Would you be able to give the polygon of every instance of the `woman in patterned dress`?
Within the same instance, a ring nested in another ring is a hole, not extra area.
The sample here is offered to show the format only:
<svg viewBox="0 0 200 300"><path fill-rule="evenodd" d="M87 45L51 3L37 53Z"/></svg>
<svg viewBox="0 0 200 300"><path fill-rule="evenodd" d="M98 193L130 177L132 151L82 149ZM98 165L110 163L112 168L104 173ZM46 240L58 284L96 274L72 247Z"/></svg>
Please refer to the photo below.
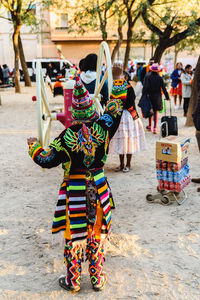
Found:
<svg viewBox="0 0 200 300"><path fill-rule="evenodd" d="M116 168L116 171L122 171L126 173L130 171L131 165L132 154L142 151L146 149L146 144L145 135L142 123L137 113L135 105L135 94L133 89L129 83L124 79L123 68L122 64L117 63L113 65L113 77L114 81L113 83L113 87L110 98L114 100L120 99L124 102L124 107L121 119L120 124L111 142L110 147L110 154L119 154L120 166ZM125 155L127 160L125 166Z"/></svg>

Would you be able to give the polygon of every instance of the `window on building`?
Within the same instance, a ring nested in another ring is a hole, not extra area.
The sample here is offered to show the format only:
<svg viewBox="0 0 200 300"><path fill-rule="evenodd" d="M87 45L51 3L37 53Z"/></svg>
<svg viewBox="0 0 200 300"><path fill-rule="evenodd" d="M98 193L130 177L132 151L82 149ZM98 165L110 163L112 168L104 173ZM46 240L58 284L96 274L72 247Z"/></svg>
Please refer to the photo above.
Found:
<svg viewBox="0 0 200 300"><path fill-rule="evenodd" d="M66 14L59 14L58 17L58 22L56 22L60 25L56 26L56 30L64 30L68 29L68 15Z"/></svg>

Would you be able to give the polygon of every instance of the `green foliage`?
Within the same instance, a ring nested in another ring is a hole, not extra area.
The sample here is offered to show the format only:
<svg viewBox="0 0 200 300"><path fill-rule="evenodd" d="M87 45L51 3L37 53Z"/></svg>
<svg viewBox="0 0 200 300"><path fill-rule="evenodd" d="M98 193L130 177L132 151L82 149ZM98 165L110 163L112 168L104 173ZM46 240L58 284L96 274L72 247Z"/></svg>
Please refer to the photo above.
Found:
<svg viewBox="0 0 200 300"><path fill-rule="evenodd" d="M61 9L62 8L67 8L67 2L59 0L41 0L37 2L33 0L0 0L0 8L2 8L5 10L1 10L0 14L0 18L2 18L6 19L10 21L15 25L16 21L22 23L20 24L26 26L30 26L32 31L37 32L40 28L41 25L45 22L42 18L42 15L37 15L35 10L36 4L41 10L41 11L50 7L50 6ZM6 16L5 13L5 12L7 12ZM8 14L9 17L7 17Z"/></svg>
<svg viewBox="0 0 200 300"><path fill-rule="evenodd" d="M108 0L110 1L97 0L93 1L81 0L82 1L77 1L77 4L78 8L74 15L73 21L70 24L73 29L73 31L83 34L89 30L95 31L100 30L102 35L102 39L107 39L107 23L109 18L113 17L118 10L118 9L117 0Z"/></svg>
<svg viewBox="0 0 200 300"><path fill-rule="evenodd" d="M175 45L175 52L179 53L181 51L184 49L185 50L189 53L187 54L192 54L198 47L199 49L200 39L200 28L198 28L192 35L181 41Z"/></svg>
<svg viewBox="0 0 200 300"><path fill-rule="evenodd" d="M188 28L186 36L194 35L199 27L200 23L200 10L198 6L198 0L190 0L192 1L180 0L175 1L167 0L162 1L158 0L155 0L152 6L148 7L143 4L142 13L145 23L150 30L159 38L165 36L168 38L174 37L177 33L183 32ZM155 42L155 38L153 38L153 43Z"/></svg>
<svg viewBox="0 0 200 300"><path fill-rule="evenodd" d="M157 46L154 55L154 60L160 61L161 57L165 50L171 47L176 45L181 42L188 39L190 37L194 38L195 36L199 34L200 26L200 15L199 0L178 0L174 1L168 0L152 0L153 2L152 6L147 6L143 5L141 12L144 21L146 26L152 33L149 41L152 46ZM184 44L181 45L184 47Z"/></svg>

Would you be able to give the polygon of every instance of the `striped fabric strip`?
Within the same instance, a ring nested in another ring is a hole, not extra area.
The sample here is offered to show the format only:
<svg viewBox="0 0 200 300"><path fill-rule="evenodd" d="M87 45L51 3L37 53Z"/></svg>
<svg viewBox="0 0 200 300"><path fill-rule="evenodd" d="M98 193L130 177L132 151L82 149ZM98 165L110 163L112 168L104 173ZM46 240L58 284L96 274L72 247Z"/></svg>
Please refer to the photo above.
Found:
<svg viewBox="0 0 200 300"><path fill-rule="evenodd" d="M111 93L111 99L114 99L112 98L117 99L119 98L120 99L126 98L127 94L127 91L122 91L124 92L119 92Z"/></svg>
<svg viewBox="0 0 200 300"><path fill-rule="evenodd" d="M68 207L70 223L70 227L72 242L87 238L87 230L86 209L86 175L84 170L83 173L78 174L74 175L70 175L69 182L69 202Z"/></svg>
<svg viewBox="0 0 200 300"><path fill-rule="evenodd" d="M66 228L66 201L67 193L66 188L68 183L66 182L68 181L64 181L61 185L60 189L59 194L58 200L55 212L52 226L52 233L56 233L60 231L61 230L65 230Z"/></svg>
<svg viewBox="0 0 200 300"><path fill-rule="evenodd" d="M112 91L110 97L110 99L120 99L124 101L126 100L127 96L127 91L128 85L126 81L120 82L117 80L115 81L114 82L114 83Z"/></svg>
<svg viewBox="0 0 200 300"><path fill-rule="evenodd" d="M72 242L76 241L80 241L88 237L88 226L86 216L86 170L82 170L77 174L71 174L69 180L62 183L59 193L58 201L55 212L54 216L52 229L52 233L56 233L60 231L66 229L66 207L68 207L68 211L70 226L70 230ZM102 237L110 232L111 225L111 209L110 205L108 187L104 174L103 169L97 169L92 171L91 172L94 178L102 208L104 213L102 231L101 229Z"/></svg>
<svg viewBox="0 0 200 300"><path fill-rule="evenodd" d="M97 186L98 193L100 198L101 205L103 209L105 222L106 224L106 233L109 233L111 226L111 209L110 205L108 188L104 174L104 173L103 169L99 169L93 172L92 172L96 186Z"/></svg>

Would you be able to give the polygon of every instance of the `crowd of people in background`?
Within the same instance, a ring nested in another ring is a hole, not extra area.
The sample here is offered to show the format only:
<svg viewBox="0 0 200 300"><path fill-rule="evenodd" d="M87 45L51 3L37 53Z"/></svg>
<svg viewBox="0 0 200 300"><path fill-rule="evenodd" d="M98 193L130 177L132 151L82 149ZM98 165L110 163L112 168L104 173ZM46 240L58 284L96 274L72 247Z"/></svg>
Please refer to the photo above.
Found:
<svg viewBox="0 0 200 300"><path fill-rule="evenodd" d="M174 108L175 110L179 109L183 109L184 115L186 118L189 105L192 89L192 84L194 75L194 71L191 65L189 63L184 67L182 63L179 61L170 76L171 83L171 87L169 93L173 97L174 101ZM151 66L156 63L152 57L146 65L144 62L137 62L135 69L133 67L133 65L129 66L127 71L130 77L134 70L134 75L138 81L143 85L141 86L147 85L144 81L146 76L151 75ZM161 63L158 67L159 69L153 74L157 73L161 77L163 77L163 67ZM165 73L169 73L165 67ZM163 81L166 86L165 77ZM168 99L168 98L165 93L165 98ZM133 80L133 74L132 77Z"/></svg>
<svg viewBox="0 0 200 300"><path fill-rule="evenodd" d="M192 85L194 70L192 70L192 66L188 63L184 68L182 62L177 62L175 70L170 74L171 84L170 94L174 99L174 106L175 110L179 109L183 109L184 116L188 116L187 115L188 108L191 95ZM79 69L74 63L72 67L68 63L63 63L62 68L54 67L50 62L46 68L45 77L49 78L52 81L56 80L59 75L59 79L64 78L71 79L72 76L78 72L83 71L81 76L85 77L85 84L90 86L93 80L94 73L93 66L91 71L86 64L85 67L81 66L83 63L84 59L82 59L79 65ZM146 90L147 81L146 83L144 81L146 76L151 74L150 68L155 62L152 57L146 65L145 62L139 62L135 65L131 60L127 70L126 75L129 80L135 80L135 77L144 87L144 83L145 83L145 90ZM0 84L8 85L14 82L14 69L10 70L6 64L1 65L0 66ZM159 71L154 72L153 79L156 74L162 77L163 66L160 63L159 67ZM91 61L93 59L95 64L97 59L96 54L91 54L87 59ZM102 67L102 77L105 72L106 68L105 63ZM20 78L22 81L24 71L20 70ZM156 116L154 115L155 123L156 121ZM152 81L152 77L151 75L150 81ZM84 67L84 70L80 70ZM104 99L107 97L104 95ZM88 87L90 91L90 87L86 86ZM160 95L158 98L160 99Z"/></svg>
<svg viewBox="0 0 200 300"><path fill-rule="evenodd" d="M168 94L166 83L163 76L163 65L155 63L154 59L152 57L146 65L145 62L139 62L135 65L131 60L126 72L124 72L124 79L128 82L136 79L140 84L141 92L140 96L144 97L144 96L148 95L152 108L152 113L149 117L149 125L145 128L155 134L157 133L158 119L158 112L163 110L163 98L169 100L171 95L174 99L174 110L183 109L183 113L186 118L192 90L192 86L194 70L192 70L192 66L188 63L184 68L182 62L177 62L175 70L170 74L171 84L171 88ZM63 95L63 86L62 81L65 79L73 79L78 73L87 90L93 95L94 92L96 77L97 54L90 54L79 61L79 68L74 64L72 66L64 62L61 69L56 67L51 63L48 64L45 75L47 82L50 83L54 78L56 82L52 90L54 96L59 95ZM0 84L8 85L10 81L9 77L14 78L14 68L11 72L5 63L0 69ZM105 106L108 95L107 83L105 82L101 91L102 98L100 103ZM102 77L106 70L106 65L104 63L102 69ZM167 72L166 67L164 72Z"/></svg>
<svg viewBox="0 0 200 300"><path fill-rule="evenodd" d="M164 106L164 100L170 100L170 94L174 99L174 110L183 109L183 113L186 118L192 89L193 75L192 65L188 64L184 68L182 62L177 62L175 70L170 74L171 84L171 88L167 87L163 74L167 73L167 69L161 64L156 63L152 57L146 65L144 62L138 62L135 67L133 62L130 63L128 69L120 75L129 85L131 81L136 79L140 83L141 91L141 98L148 97L151 104L151 112L149 112L147 130L156 134L158 133L158 113L163 112ZM51 63L48 66L46 72L46 76L50 78L57 76L57 80L54 86L53 95L63 95L62 78L74 79L77 74L79 75L82 82L91 95L94 93L96 78L97 55L92 53L80 60L78 69L74 64L72 67L64 63L61 70L54 70ZM122 151L118 149L118 153L120 158L120 166L116 169L125 172L130 170L132 154L146 147L139 145L138 150L130 151ZM135 145L135 142L131 142L131 137L127 139L127 144L123 144L119 147L119 142L117 145L117 139L114 138L111 144L111 152L116 153L116 148L133 148L130 144ZM108 89L107 82L105 82L101 91L101 103L104 107L108 98ZM122 135L127 138L129 136L130 129L134 123L129 123L127 126L127 131L123 129L120 134L117 131L116 135L120 135L120 139L124 141ZM133 106L137 116L139 118L136 110L135 99L135 93L133 89L134 96L132 95ZM102 77L106 70L106 65L103 63L102 70ZM137 130L132 130L134 136L137 136L139 129L137 126ZM124 156L127 155L127 163L124 165ZM127 115L123 122L128 121ZM145 140L141 143L145 146ZM167 88L170 90L168 94ZM115 142L115 147L112 146ZM122 115L122 119L125 113ZM71 71L73 68L74 72Z"/></svg>

